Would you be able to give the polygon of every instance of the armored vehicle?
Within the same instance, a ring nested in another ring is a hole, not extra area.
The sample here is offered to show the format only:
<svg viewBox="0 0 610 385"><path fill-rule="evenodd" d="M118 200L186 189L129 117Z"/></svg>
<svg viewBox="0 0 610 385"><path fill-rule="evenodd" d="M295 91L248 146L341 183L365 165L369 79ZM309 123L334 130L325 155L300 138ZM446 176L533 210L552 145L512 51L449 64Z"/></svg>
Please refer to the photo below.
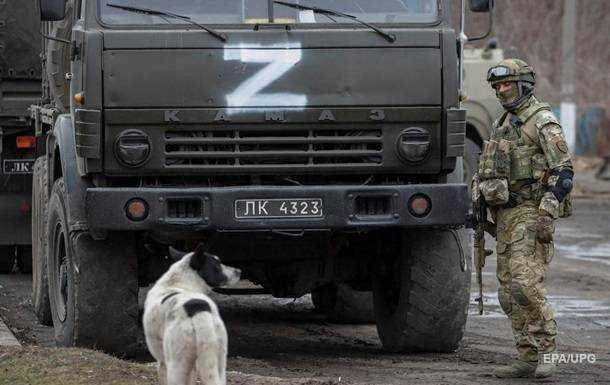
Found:
<svg viewBox="0 0 610 385"><path fill-rule="evenodd" d="M41 48L39 31L40 21L35 0L0 2L0 162L2 166L0 174L0 273L11 271L17 256L20 271L29 271L31 267L30 229L31 201L31 178L34 162L34 150L36 145L33 122L30 118L29 106L39 100L41 92L41 63L39 55Z"/></svg>
<svg viewBox="0 0 610 385"><path fill-rule="evenodd" d="M449 0L361 1L201 1L41 0L41 16L45 23L45 85L50 97L31 111L45 151L37 154L41 172L34 176L34 196L47 208L34 219L45 232L46 255L35 255L34 264L48 269L34 286L39 310L49 303L58 345L96 346L115 353L130 354L139 346L138 289L151 283L167 266L167 246L188 249L202 241L226 263L241 268L245 277L278 297L297 297L315 291L318 305L336 292L319 289L346 284L351 290L373 290L377 328L383 346L390 351L452 351L460 344L466 320L470 285L470 240L464 228L470 204L462 174L466 113L459 101L461 60L456 47L464 43L451 25ZM472 10L488 11L489 2L471 0ZM48 279L48 302L44 302L44 280Z"/></svg>

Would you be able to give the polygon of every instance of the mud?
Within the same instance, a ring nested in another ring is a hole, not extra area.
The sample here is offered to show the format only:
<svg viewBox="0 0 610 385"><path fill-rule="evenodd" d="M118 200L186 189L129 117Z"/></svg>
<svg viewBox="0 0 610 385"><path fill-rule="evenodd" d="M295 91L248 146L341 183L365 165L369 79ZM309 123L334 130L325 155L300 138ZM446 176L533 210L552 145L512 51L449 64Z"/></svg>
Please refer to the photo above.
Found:
<svg viewBox="0 0 610 385"><path fill-rule="evenodd" d="M474 276L471 303L465 337L459 350L449 354L388 354L382 350L377 335L375 325L342 325L329 323L313 309L309 295L296 299L276 299L266 295L248 296L215 296L229 331L229 369L233 374L231 383L255 383L264 377L264 382L291 385L318 381L323 384L504 384L490 375L491 369L515 357L510 327L497 302L495 274L495 258L491 256L484 271L485 315L479 316L476 310ZM559 334L558 343L561 353L591 353L596 355L596 363L560 364L558 377L547 381L556 384L577 384L610 383L610 220L610 200L576 200L574 216L558 223L556 256L552 263L548 278L549 297L558 314ZM0 314L24 345L53 346L53 329L36 324L31 308L29 277L20 275L0 276ZM514 383L531 383L531 380L518 380Z"/></svg>

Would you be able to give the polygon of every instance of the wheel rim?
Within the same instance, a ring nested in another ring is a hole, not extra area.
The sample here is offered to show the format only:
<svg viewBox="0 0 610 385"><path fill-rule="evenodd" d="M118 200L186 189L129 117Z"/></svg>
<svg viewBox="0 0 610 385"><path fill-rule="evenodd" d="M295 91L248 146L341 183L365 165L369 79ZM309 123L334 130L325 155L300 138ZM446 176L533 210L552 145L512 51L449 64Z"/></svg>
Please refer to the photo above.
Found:
<svg viewBox="0 0 610 385"><path fill-rule="evenodd" d="M61 224L57 224L54 236L54 260L57 262L56 267L56 289L54 294L55 298L57 315L61 322L66 321L67 312L68 282L68 261L66 249L66 245L63 228Z"/></svg>

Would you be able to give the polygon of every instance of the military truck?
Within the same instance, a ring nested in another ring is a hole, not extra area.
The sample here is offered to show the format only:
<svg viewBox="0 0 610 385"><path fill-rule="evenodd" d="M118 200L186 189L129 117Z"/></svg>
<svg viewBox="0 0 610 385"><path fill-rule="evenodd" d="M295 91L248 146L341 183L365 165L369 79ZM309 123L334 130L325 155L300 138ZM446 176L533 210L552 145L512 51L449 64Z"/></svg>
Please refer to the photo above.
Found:
<svg viewBox="0 0 610 385"><path fill-rule="evenodd" d="M155 280L168 266L167 246L188 250L202 241L226 263L241 268L245 277L278 297L298 297L332 284L348 285L353 290L373 290L377 328L384 348L391 351L451 351L458 347L466 322L470 282L470 239L464 227L470 207L461 162L464 150L466 112L460 104L461 46L465 41L450 23L451 0L420 0L328 3L324 1L193 1L41 0L41 17L44 22L46 70L43 83L50 97L32 110L40 140L46 142L36 161L41 172L34 174L33 193L41 207L33 219L44 232L34 264L48 273L37 277L33 295L39 311L49 306L58 345L94 346L119 354L131 354L139 343L138 291ZM470 0L472 11L489 11L489 1Z"/></svg>
<svg viewBox="0 0 610 385"><path fill-rule="evenodd" d="M41 95L41 63L39 55L41 48L39 32L40 21L35 0L0 2L0 162L2 166L0 174L0 273L7 273L13 269L16 257L20 271L28 273L31 269L31 220L31 179L36 145L33 122L30 118L29 106L39 100Z"/></svg>

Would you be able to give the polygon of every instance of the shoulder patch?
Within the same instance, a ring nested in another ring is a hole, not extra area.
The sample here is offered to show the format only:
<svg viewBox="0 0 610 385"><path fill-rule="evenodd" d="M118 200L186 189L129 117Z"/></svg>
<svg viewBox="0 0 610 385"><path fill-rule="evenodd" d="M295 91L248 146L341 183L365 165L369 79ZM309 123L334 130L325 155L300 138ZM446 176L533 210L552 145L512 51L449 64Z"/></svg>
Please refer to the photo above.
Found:
<svg viewBox="0 0 610 385"><path fill-rule="evenodd" d="M198 313L203 312L210 312L211 310L210 304L206 301L202 299L192 299L186 302L185 302L183 306L188 316L188 317L192 317Z"/></svg>
<svg viewBox="0 0 610 385"><path fill-rule="evenodd" d="M559 125L559 122L552 112L548 111L543 111L537 119L535 124L538 129L540 129L545 126L549 124L555 124Z"/></svg>
<svg viewBox="0 0 610 385"><path fill-rule="evenodd" d="M556 147L562 152L566 154L567 154L569 150L566 142L562 139L556 143Z"/></svg>

